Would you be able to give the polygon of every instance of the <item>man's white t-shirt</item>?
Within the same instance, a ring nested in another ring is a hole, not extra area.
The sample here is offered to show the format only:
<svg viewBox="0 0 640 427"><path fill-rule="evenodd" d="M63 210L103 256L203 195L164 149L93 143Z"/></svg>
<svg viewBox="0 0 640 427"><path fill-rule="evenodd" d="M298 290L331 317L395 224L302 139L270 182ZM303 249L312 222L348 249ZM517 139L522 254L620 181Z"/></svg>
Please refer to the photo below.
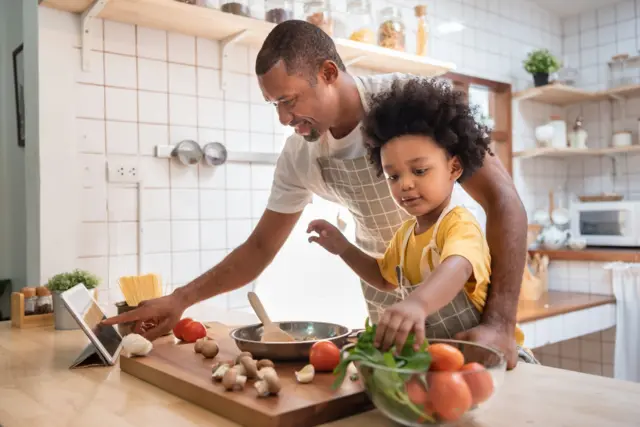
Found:
<svg viewBox="0 0 640 427"><path fill-rule="evenodd" d="M314 194L333 202L340 203L323 180L321 171L317 158L329 156L340 159L351 159L366 156L367 153L359 123L350 134L340 139L334 139L330 132L326 132L317 141L311 142L305 140L301 135L293 134L287 139L277 162L270 196L267 205L267 209L282 213L294 213L302 211L307 204L311 202ZM366 102L369 96L389 89L396 79L404 82L416 77L410 74L396 73L365 76L354 76L360 96L366 111L369 111ZM470 197L456 184L452 198L453 202L469 207Z"/></svg>

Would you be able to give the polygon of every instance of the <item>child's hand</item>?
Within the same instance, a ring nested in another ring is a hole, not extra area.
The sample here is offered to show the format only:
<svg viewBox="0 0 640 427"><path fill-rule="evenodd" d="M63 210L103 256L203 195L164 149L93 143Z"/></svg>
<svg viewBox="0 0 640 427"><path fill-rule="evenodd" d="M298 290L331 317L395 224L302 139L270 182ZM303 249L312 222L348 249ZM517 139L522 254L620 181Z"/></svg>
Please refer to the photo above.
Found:
<svg viewBox="0 0 640 427"><path fill-rule="evenodd" d="M332 254L339 255L343 254L348 248L350 244L348 240L344 236L335 226L324 220L314 220L308 225L307 233L316 232L319 236L310 236L308 240L311 242L316 242Z"/></svg>
<svg viewBox="0 0 640 427"><path fill-rule="evenodd" d="M385 310L383 315L376 328L376 333L374 345L383 351L387 351L394 343L399 354L402 350L410 332L415 332L414 350L418 350L424 341L425 335L425 321L427 316L426 311L422 303L418 299L408 298L389 307Z"/></svg>

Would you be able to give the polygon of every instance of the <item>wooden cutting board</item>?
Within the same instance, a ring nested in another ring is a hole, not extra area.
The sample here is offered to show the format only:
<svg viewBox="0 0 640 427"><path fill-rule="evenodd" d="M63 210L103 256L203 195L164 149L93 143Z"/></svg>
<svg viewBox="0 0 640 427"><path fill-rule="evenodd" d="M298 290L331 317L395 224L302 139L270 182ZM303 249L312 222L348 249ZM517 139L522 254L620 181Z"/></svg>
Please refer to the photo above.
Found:
<svg viewBox="0 0 640 427"><path fill-rule="evenodd" d="M152 351L146 357L120 357L120 370L127 373L244 426L251 427L299 427L314 426L369 410L372 406L360 383L347 378L338 390L334 391L330 388L335 377L330 373L316 373L312 383L304 384L297 383L294 372L302 368L305 363L277 363L276 368L283 387L278 396L259 398L253 386L254 380L248 380L243 391L225 391L220 382L213 382L211 378L211 366L217 361L224 361L235 358L240 352L229 334L230 327L210 322L208 334L216 340L220 349L219 354L213 359L207 359L193 351L194 344L178 343L173 335L163 337L155 341Z"/></svg>

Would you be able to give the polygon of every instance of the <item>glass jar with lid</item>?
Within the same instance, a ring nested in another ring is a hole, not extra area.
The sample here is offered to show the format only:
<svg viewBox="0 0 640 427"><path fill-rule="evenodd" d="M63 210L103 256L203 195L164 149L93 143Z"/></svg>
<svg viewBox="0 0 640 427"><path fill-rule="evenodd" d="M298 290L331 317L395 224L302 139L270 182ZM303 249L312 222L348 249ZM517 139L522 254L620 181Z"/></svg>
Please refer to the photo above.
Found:
<svg viewBox="0 0 640 427"><path fill-rule="evenodd" d="M401 17L400 9L396 7L386 7L380 11L380 23L378 31L378 45L383 47L400 51L405 51L406 39L406 29Z"/></svg>
<svg viewBox="0 0 640 427"><path fill-rule="evenodd" d="M370 0L347 0L347 6L348 24L349 39L355 41L374 44L376 43L375 36L374 26L371 11L371 5Z"/></svg>
<svg viewBox="0 0 640 427"><path fill-rule="evenodd" d="M249 0L221 0L220 10L224 12L247 17L251 17L251 12Z"/></svg>
<svg viewBox="0 0 640 427"><path fill-rule="evenodd" d="M331 6L329 0L309 0L304 3L304 14L306 21L317 26L327 33L328 35L333 36L334 28L334 23L331 11Z"/></svg>
<svg viewBox="0 0 640 427"><path fill-rule="evenodd" d="M272 23L277 24L281 23L288 20L294 19L293 0L265 0L265 20Z"/></svg>

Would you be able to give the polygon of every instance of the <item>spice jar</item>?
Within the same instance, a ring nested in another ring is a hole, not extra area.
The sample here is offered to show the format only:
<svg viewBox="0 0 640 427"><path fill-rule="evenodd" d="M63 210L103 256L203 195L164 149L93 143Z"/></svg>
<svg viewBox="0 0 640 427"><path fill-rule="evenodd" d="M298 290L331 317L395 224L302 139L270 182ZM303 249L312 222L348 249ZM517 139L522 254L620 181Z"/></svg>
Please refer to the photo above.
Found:
<svg viewBox="0 0 640 427"><path fill-rule="evenodd" d="M33 287L25 287L20 290L24 297L24 315L31 315L35 313L36 302L37 298L36 293L36 289Z"/></svg>
<svg viewBox="0 0 640 427"><path fill-rule="evenodd" d="M415 15L417 19L416 54L420 56L426 56L427 52L428 42L430 30L429 24L426 16L427 12L427 5L419 5L414 8Z"/></svg>
<svg viewBox="0 0 640 427"><path fill-rule="evenodd" d="M223 3L220 8L221 11L233 14L247 17L251 17L250 4L249 6L248 0L237 0L235 1L231 1Z"/></svg>
<svg viewBox="0 0 640 427"><path fill-rule="evenodd" d="M52 296L48 288L41 286L36 288L36 295L37 297L35 309L35 313L40 314L44 314L53 312L53 303Z"/></svg>
<svg viewBox="0 0 640 427"><path fill-rule="evenodd" d="M405 51L405 26L401 19L400 9L394 7L386 7L380 11L380 21L381 23L378 30L378 44L383 47L400 51Z"/></svg>
<svg viewBox="0 0 640 427"><path fill-rule="evenodd" d="M349 39L354 41L375 44L375 34L371 12L371 5L369 0L348 0L347 5Z"/></svg>
<svg viewBox="0 0 640 427"><path fill-rule="evenodd" d="M289 0L265 0L265 21L273 23L278 24L283 22L294 18L293 6L293 2Z"/></svg>
<svg viewBox="0 0 640 427"><path fill-rule="evenodd" d="M304 3L304 13L306 21L315 25L322 29L326 33L331 36L333 35L334 27L334 22L332 17L330 4L328 0L311 0Z"/></svg>

